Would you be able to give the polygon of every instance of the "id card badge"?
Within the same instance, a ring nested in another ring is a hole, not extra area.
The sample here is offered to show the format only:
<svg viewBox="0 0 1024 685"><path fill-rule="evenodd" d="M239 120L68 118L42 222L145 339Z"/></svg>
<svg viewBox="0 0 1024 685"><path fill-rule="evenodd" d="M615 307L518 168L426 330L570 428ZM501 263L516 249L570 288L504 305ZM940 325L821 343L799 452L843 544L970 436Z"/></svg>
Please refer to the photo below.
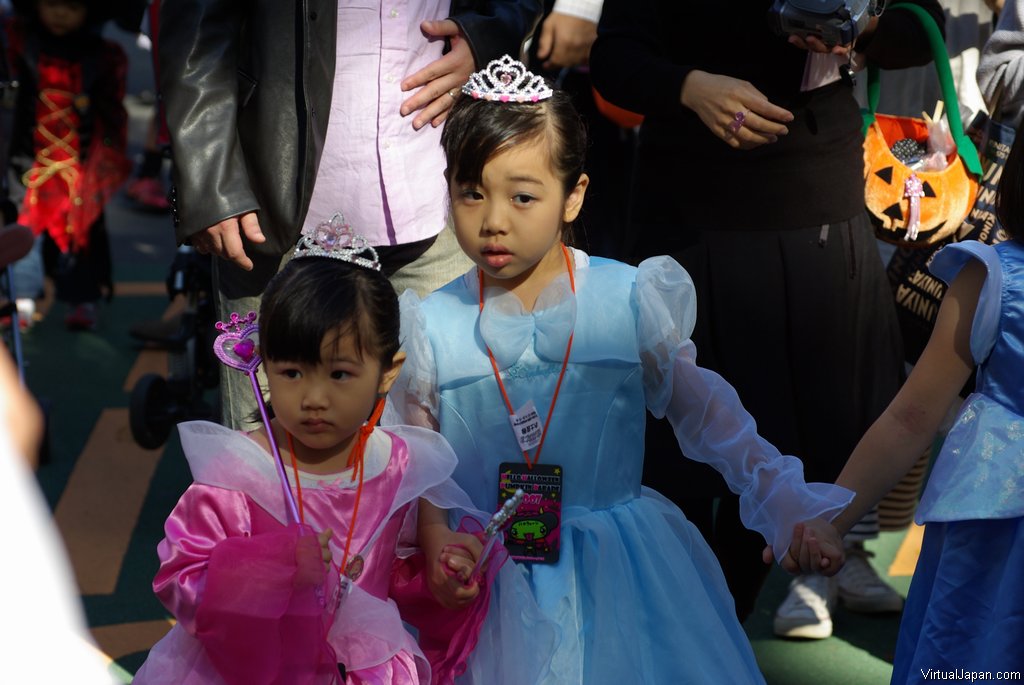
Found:
<svg viewBox="0 0 1024 685"><path fill-rule="evenodd" d="M525 452L533 449L540 443L543 433L541 420L532 400L529 400L513 414L509 415L509 419L521 450Z"/></svg>
<svg viewBox="0 0 1024 685"><path fill-rule="evenodd" d="M505 533L505 544L512 559L519 562L556 563L559 557L563 477L563 468L553 464L535 464L531 469L523 462L506 462L500 464L498 501L503 502L513 495L517 489L523 489L524 497L516 512L510 517Z"/></svg>

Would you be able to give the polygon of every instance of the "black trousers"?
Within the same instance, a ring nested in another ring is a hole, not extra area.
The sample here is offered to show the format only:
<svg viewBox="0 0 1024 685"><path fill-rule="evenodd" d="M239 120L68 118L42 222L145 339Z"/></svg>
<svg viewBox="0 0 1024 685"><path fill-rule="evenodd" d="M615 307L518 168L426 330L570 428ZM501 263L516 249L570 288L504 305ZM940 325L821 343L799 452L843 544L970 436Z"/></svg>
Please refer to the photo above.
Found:
<svg viewBox="0 0 1024 685"><path fill-rule="evenodd" d="M109 237L105 222L105 215L101 214L90 229L89 241L85 248L77 251L62 252L48 234L43 245L44 266L48 275L54 280L56 299L74 305L89 302L96 302L103 298L109 299L113 293L112 264Z"/></svg>

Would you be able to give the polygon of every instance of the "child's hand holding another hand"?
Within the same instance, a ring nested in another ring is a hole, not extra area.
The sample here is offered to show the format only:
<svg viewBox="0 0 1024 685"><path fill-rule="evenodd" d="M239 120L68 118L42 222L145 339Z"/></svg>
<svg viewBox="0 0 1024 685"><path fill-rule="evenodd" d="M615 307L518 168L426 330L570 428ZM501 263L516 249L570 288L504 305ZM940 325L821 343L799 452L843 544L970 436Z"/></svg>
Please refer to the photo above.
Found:
<svg viewBox="0 0 1024 685"><path fill-rule="evenodd" d="M845 560L842 538L833 525L821 518L816 518L794 525L793 541L787 554L779 563L789 573L819 573L830 577L839 571Z"/></svg>
<svg viewBox="0 0 1024 685"><path fill-rule="evenodd" d="M480 591L477 578L470 577L473 568L482 550L482 545L479 539L470 534L451 531L446 524L435 523L420 526L420 544L428 561L427 572L428 585L435 599L443 606L450 609L459 609L472 602L478 595Z"/></svg>

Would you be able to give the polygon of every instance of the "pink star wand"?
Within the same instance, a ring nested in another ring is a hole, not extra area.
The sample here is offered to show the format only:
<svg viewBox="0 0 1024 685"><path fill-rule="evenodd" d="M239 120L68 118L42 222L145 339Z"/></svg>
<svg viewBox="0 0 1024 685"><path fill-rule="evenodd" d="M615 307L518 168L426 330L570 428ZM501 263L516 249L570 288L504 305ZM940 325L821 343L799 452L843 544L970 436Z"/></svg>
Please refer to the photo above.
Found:
<svg viewBox="0 0 1024 685"><path fill-rule="evenodd" d="M256 312L249 312L245 317L233 312L229 321L215 323L216 330L222 331L214 341L213 348L216 355L225 365L246 373L249 377L256 400L272 451L286 504L286 512L290 523L299 523L300 520L296 502L286 475L283 462L274 436L256 372L262 360L257 351L256 338L260 327L255 323L257 316Z"/></svg>

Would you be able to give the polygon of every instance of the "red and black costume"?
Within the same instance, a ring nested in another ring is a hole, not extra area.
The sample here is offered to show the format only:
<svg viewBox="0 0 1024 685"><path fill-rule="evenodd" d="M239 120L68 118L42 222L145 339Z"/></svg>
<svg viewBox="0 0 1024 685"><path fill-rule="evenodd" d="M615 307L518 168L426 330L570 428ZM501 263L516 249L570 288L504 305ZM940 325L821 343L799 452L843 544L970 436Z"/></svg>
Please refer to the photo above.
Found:
<svg viewBox="0 0 1024 685"><path fill-rule="evenodd" d="M12 142L12 159L23 159L21 180L27 190L18 215L19 222L31 227L36 234L47 234L48 265L55 279L58 299L73 303L99 300L102 290L112 287L109 247L103 217L104 206L128 176L132 166L126 155L127 114L123 104L128 60L119 46L100 37L97 24L88 24L75 34L59 37L51 35L35 21L17 19L7 24L9 55L19 86Z"/></svg>

